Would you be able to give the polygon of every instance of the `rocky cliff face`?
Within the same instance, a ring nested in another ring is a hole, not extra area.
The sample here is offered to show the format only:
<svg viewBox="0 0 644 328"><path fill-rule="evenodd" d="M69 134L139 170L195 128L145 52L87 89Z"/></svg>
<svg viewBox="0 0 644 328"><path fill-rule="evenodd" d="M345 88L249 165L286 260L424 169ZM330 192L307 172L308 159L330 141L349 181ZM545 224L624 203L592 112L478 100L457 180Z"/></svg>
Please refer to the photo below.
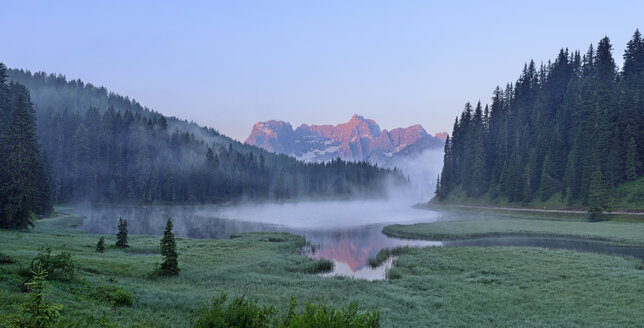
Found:
<svg viewBox="0 0 644 328"><path fill-rule="evenodd" d="M296 137L291 125L288 123L281 121L272 120L264 122L259 122L254 125L250 136L246 141L246 143L257 146L269 151L278 153L291 154L294 152L294 148Z"/></svg>
<svg viewBox="0 0 644 328"><path fill-rule="evenodd" d="M425 150L443 147L445 132L438 133L436 137L431 136L419 124L404 128L397 128L390 131L382 130L375 121L363 117L356 114L346 123L335 125L312 125L304 124L294 130L290 124L282 121L269 121L256 123L250 135L245 142L265 149L269 151L291 155L306 161L324 161L339 157L346 160L376 162L381 164L394 157L414 155Z"/></svg>

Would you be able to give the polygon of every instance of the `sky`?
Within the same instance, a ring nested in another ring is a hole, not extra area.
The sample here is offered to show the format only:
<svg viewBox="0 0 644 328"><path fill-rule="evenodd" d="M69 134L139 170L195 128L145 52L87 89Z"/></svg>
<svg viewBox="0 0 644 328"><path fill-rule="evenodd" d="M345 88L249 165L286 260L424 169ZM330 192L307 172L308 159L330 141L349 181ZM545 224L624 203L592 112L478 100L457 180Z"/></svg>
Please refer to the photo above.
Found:
<svg viewBox="0 0 644 328"><path fill-rule="evenodd" d="M561 47L584 51L607 34L612 40L616 61L621 65L624 46L637 28L643 28L644 1L325 1L22 1L0 0L0 61L9 67L64 74L68 79L80 79L131 98L156 111L209 126L240 141L248 136L255 122L275 119L290 122L294 128L302 124L335 124L345 122L356 113L375 120L383 128L405 127L419 123L430 133L450 131L455 117L462 111L465 101L488 103L494 87L517 79L525 62L533 59L538 63L554 59Z"/></svg>

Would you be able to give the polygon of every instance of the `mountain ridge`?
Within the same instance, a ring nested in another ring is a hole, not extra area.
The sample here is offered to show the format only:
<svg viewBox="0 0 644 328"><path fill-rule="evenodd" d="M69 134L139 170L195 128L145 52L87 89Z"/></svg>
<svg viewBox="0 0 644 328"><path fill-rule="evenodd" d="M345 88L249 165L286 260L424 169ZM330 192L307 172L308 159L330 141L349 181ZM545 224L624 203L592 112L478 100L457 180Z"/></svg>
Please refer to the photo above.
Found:
<svg viewBox="0 0 644 328"><path fill-rule="evenodd" d="M427 149L435 149L443 146L446 132L440 132L433 136L427 133L421 125L417 124L404 128L396 128L391 130L383 129L373 120L354 113L348 122L331 125L303 124L294 129L290 123L279 120L271 120L255 123L249 136L244 143L262 148L268 151L282 154L291 155L299 159L311 162L326 161L338 157L347 160L381 162L398 154L403 154L403 150L413 145L417 148L413 153L421 152Z"/></svg>

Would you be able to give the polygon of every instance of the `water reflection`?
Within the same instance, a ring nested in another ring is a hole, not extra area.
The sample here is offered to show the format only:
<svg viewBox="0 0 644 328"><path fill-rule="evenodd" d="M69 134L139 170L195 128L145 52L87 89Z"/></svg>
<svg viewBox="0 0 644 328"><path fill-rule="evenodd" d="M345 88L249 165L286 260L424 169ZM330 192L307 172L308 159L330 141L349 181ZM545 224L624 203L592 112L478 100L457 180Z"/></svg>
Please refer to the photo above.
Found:
<svg viewBox="0 0 644 328"><path fill-rule="evenodd" d="M570 249L603 253L633 256L644 259L644 248L618 247L599 242L553 238L540 238L520 236L512 236L441 242L435 241L407 240L387 237L380 232L385 225L394 223L405 224L455 219L455 214L415 209L408 203L374 202L321 202L317 203L273 204L227 207L205 206L190 207L176 206L89 208L79 211L86 217L80 229L95 234L115 234L119 215L128 220L128 229L131 234L161 235L168 217L173 218L175 234L181 237L198 238L227 239L231 234L249 232L283 231L302 235L315 247L307 256L332 260L335 264L334 271L324 275L331 276L339 275L371 280L384 278L392 260L377 268L369 268L368 259L375 256L381 249L403 246L415 246L419 247L447 245L460 246L529 246ZM492 218L488 215L477 219Z"/></svg>
<svg viewBox="0 0 644 328"><path fill-rule="evenodd" d="M368 259L376 256L381 249L403 246L412 246L416 247L433 246L441 245L440 242L433 241L409 240L387 237L381 233L384 224L378 224L358 227L348 228L341 230L319 230L311 231L293 230L292 232L300 234L316 246L315 251L308 255L314 258L322 258L332 260L336 262L337 270L347 273L344 275L359 276L358 271L368 269Z"/></svg>
<svg viewBox="0 0 644 328"><path fill-rule="evenodd" d="M411 223L435 221L439 216L437 212L415 209L408 203L378 202L318 202L225 207L203 206L190 207L176 206L89 208L80 211L86 218L80 228L85 231L98 234L116 234L116 223L119 216L127 218L129 234L162 235L167 217L172 217L175 234L180 237L224 239L233 234L247 232L284 231L302 235L314 246L314 250L306 255L314 258L324 258L335 262L335 270L327 275L339 275L367 279L383 279L387 268L391 261L378 268L369 268L368 259L375 256L381 249L402 246L423 246L440 245L440 242L425 241L390 238L381 233L382 227L392 223Z"/></svg>

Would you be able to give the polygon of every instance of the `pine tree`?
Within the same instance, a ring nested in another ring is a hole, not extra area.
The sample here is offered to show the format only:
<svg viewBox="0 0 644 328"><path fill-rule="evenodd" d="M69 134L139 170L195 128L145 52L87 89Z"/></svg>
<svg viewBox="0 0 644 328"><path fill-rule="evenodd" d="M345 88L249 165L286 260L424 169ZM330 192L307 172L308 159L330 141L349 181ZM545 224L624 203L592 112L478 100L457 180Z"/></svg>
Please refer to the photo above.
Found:
<svg viewBox="0 0 644 328"><path fill-rule="evenodd" d="M637 177L637 169L639 165L637 150L637 145L634 138L632 136L628 141L627 147L626 158L626 176L628 180L635 180Z"/></svg>
<svg viewBox="0 0 644 328"><path fill-rule="evenodd" d="M103 253L104 251L104 238L105 237L101 236L96 246L96 251L100 253Z"/></svg>
<svg viewBox="0 0 644 328"><path fill-rule="evenodd" d="M498 86L494 92L489 112L481 110L480 104L473 112L469 102L453 127L451 146L446 144L443 170L440 179L438 199L447 199L453 190L465 191L467 197L487 196L490 200L505 196L509 202L530 202L537 196L544 202L558 192L571 206L592 205L593 213L597 213L597 206L606 208L610 199L608 190L613 190L626 181L638 181L643 173L641 162L644 157L644 100L644 40L637 30L624 53L624 64L621 74L613 58L612 46L608 37L602 38L596 48L591 44L583 58L579 51L572 52L561 48L554 63L549 62L537 69L533 61L526 63L518 80L507 85L503 92ZM596 169L601 173L601 188L592 187L597 184ZM598 194L606 198L597 203Z"/></svg>
<svg viewBox="0 0 644 328"><path fill-rule="evenodd" d="M597 167L594 172L592 176L591 184L589 194L589 204L588 206L589 220L594 221L598 221L602 220L603 216L603 212L607 209L607 197L606 193L602 174L600 169Z"/></svg>
<svg viewBox="0 0 644 328"><path fill-rule="evenodd" d="M548 153L545 157L543 162L541 175L540 180L540 193L542 201L546 201L560 188L560 184L553 178L551 173L553 170L553 162L552 164L550 153Z"/></svg>
<svg viewBox="0 0 644 328"><path fill-rule="evenodd" d="M174 233L172 232L173 226L171 218L168 218L164 232L163 237L160 242L160 248L163 261L160 268L160 274L168 276L173 275L177 275L180 270L178 267L178 255L176 249L176 243Z"/></svg>
<svg viewBox="0 0 644 328"><path fill-rule="evenodd" d="M627 44L624 55L623 73L626 78L630 78L632 76L640 73L644 71L644 40L641 34L638 29L634 33L632 38Z"/></svg>
<svg viewBox="0 0 644 328"><path fill-rule="evenodd" d="M2 156L0 160L0 211L0 228L19 229L33 225L30 219L32 214L42 214L42 210L46 208L48 204L40 204L40 191L47 193L48 185L39 183L44 176L40 158L39 147L36 136L36 121L35 112L29 98L28 92L22 85L12 84L7 91L15 95L14 100L4 104L0 103L0 107L7 105L13 107L6 131L0 131L0 152ZM0 89L6 89L5 85L0 85Z"/></svg>
<svg viewBox="0 0 644 328"><path fill-rule="evenodd" d="M29 327L40 328L49 327L56 323L60 316L60 312L62 309L62 305L51 305L47 304L45 299L49 291L49 286L46 281L47 272L39 266L35 271L32 271L33 277L31 281L25 284L31 291L31 299L28 303L24 303L21 308L22 316L18 316L14 317L13 324L17 327Z"/></svg>
<svg viewBox="0 0 644 328"><path fill-rule="evenodd" d="M128 246L127 237L128 233L127 226L127 220L123 219L124 218L119 217L118 225L117 240L115 246L119 248L125 248L130 246Z"/></svg>

